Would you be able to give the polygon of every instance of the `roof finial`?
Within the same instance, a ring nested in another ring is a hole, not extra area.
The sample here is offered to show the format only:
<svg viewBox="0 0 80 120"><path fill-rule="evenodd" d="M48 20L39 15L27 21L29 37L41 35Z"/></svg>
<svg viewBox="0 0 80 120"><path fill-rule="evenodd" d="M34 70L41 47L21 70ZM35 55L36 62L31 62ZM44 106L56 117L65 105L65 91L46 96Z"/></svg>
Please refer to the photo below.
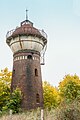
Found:
<svg viewBox="0 0 80 120"><path fill-rule="evenodd" d="M28 10L26 8L26 22L28 19Z"/></svg>

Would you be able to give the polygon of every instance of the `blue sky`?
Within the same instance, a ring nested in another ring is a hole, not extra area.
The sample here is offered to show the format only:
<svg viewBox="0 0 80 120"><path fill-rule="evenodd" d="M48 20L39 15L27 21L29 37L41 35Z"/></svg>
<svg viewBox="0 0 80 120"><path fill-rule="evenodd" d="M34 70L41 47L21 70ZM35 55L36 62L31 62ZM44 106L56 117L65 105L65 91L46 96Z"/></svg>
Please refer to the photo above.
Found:
<svg viewBox="0 0 80 120"><path fill-rule="evenodd" d="M1 54L0 61L0 69L3 69L8 66L9 70L12 70L13 62L13 57L12 52L6 43L6 35L7 31L13 29L17 27L15 26L19 26L21 21L25 20L25 13L26 7L29 11L28 14L29 18L34 24L34 26L40 29L44 29L48 36L48 41L47 50L45 56L45 66L42 66L42 76L43 80L45 80L49 81L52 85L57 86L58 84L63 78L66 74L70 74L72 75L76 73L79 77L80 75L80 1L78 0L1 0L0 3L0 56Z"/></svg>

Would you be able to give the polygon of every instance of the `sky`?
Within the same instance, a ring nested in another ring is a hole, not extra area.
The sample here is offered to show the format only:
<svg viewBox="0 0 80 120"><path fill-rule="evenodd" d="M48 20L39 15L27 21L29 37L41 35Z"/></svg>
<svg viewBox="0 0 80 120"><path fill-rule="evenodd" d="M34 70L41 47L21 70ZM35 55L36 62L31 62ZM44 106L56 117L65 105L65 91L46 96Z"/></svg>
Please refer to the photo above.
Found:
<svg viewBox="0 0 80 120"><path fill-rule="evenodd" d="M54 86L58 86L59 82L63 80L64 76L68 74L72 75L77 74L79 77L80 75L80 0L0 0L0 57L0 69L5 69L3 68L8 67L9 70L12 71L13 65L13 54L11 50L6 43L6 35L7 31L8 31L15 28L21 24L19 23L26 19L25 18L26 8L28 9L28 16L29 20L33 22L35 27L39 29L44 29L48 36L47 41L48 39L47 45L47 49L45 55L45 65L43 66L41 66L42 72L42 80L44 81L46 80L47 81Z"/></svg>

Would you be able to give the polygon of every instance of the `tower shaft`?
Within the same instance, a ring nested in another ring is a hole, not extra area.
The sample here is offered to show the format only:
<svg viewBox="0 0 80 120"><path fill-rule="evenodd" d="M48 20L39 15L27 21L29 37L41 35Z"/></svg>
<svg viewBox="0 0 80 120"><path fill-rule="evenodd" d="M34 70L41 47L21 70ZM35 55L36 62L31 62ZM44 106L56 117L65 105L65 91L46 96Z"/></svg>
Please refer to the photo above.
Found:
<svg viewBox="0 0 80 120"><path fill-rule="evenodd" d="M21 89L22 93L22 100L21 107L24 109L33 109L39 107L43 107L43 96L42 81L41 73L40 60L40 54L38 52L32 51L26 51L22 52L22 51L20 52L16 52L18 53L14 54L13 67L12 83L11 86L12 91L16 89L17 87Z"/></svg>

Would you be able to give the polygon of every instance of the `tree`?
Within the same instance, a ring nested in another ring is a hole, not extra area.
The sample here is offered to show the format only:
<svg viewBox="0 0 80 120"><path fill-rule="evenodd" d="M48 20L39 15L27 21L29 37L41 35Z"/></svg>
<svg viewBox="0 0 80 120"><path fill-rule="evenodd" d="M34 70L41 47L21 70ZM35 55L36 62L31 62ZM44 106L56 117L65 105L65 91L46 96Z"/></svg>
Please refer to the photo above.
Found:
<svg viewBox="0 0 80 120"><path fill-rule="evenodd" d="M16 91L15 89L11 95L10 91L11 83L12 76L12 72L9 71L8 68L4 68L6 69L0 71L0 111L6 111L10 109L14 110L13 111L13 113L15 113L19 112L20 108L21 98L21 92L17 87Z"/></svg>
<svg viewBox="0 0 80 120"><path fill-rule="evenodd" d="M61 102L59 106L58 106L56 110L55 108L54 116L54 120L80 120L80 79L76 74L74 75L66 75L63 79L59 84L58 88L59 92L59 94L61 97Z"/></svg>
<svg viewBox="0 0 80 120"><path fill-rule="evenodd" d="M66 75L63 80L63 81L59 83L59 88L58 86L60 94L60 95L62 98L62 100L65 100L69 102L75 99L80 99L80 81L79 77L75 74L76 75Z"/></svg>
<svg viewBox="0 0 80 120"><path fill-rule="evenodd" d="M60 102L60 96L59 96L57 88L56 88L52 86L47 82L45 81L43 84L43 90L44 102L44 106L45 108L49 108L49 109L57 107Z"/></svg>
<svg viewBox="0 0 80 120"><path fill-rule="evenodd" d="M1 111L3 106L5 106L6 102L10 99L9 95L10 97L10 87L12 75L12 72L8 71L8 68L4 68L6 69L0 71L0 111Z"/></svg>

